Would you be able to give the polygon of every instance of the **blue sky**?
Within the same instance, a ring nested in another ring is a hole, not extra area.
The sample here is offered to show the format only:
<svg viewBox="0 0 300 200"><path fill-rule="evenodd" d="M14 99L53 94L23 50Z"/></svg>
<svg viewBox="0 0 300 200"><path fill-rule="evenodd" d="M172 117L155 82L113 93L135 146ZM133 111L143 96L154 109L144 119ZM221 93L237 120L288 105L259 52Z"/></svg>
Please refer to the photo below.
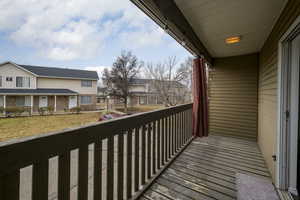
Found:
<svg viewBox="0 0 300 200"><path fill-rule="evenodd" d="M121 52L121 50L131 50L141 60L148 62L158 62L164 60L169 56L176 56L179 62L181 62L191 55L174 40L163 31L128 0L56 0L0 0L0 62L9 60L17 63L47 66L65 67L69 67L102 71L103 68L111 66L114 60Z"/></svg>

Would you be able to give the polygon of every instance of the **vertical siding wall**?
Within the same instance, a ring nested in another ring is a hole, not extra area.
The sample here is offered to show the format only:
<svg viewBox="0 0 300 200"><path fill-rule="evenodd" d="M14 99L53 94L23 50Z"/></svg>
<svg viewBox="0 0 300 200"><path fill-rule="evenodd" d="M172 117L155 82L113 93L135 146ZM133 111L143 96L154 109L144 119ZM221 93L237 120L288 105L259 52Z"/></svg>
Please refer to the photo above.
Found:
<svg viewBox="0 0 300 200"><path fill-rule="evenodd" d="M272 155L276 154L277 149L277 104L278 94L277 90L278 86L277 80L278 74L277 75L278 67L278 43L283 34L284 34L300 13L300 0L290 0L287 4L263 47L260 53L260 57L259 78L259 104L258 127L258 143L266 161L268 167L274 180L275 176L276 164L272 159Z"/></svg>
<svg viewBox="0 0 300 200"><path fill-rule="evenodd" d="M247 55L225 58L217 58L214 62L214 66L210 69L209 76L209 130L210 134L220 134L229 136L244 137L256 140L257 136L257 118L258 104L257 100L258 96L258 54Z"/></svg>

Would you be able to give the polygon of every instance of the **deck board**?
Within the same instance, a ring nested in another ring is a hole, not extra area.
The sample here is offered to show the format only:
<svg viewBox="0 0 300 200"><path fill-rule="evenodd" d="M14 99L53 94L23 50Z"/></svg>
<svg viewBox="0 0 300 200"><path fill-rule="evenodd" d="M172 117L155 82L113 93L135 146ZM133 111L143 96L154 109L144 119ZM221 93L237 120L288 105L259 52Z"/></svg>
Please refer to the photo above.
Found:
<svg viewBox="0 0 300 200"><path fill-rule="evenodd" d="M198 138L193 141L175 160L152 185L144 194L141 199L155 200L156 199L166 199L171 200L175 199L190 200L190 199L197 200L205 199L206 200L229 200L236 199L237 194L236 187L236 174L240 173L268 178L270 178L270 175L256 142L238 138L223 137L219 135L210 135L209 137L203 138Z"/></svg>

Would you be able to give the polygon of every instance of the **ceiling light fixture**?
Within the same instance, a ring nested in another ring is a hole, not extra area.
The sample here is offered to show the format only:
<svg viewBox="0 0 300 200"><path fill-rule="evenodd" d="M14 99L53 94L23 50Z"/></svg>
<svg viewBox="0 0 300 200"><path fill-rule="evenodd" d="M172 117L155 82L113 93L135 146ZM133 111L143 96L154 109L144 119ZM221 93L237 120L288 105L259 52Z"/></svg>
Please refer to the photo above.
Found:
<svg viewBox="0 0 300 200"><path fill-rule="evenodd" d="M240 42L241 38L240 36L236 36L232 37L226 38L225 42L228 44L232 44Z"/></svg>

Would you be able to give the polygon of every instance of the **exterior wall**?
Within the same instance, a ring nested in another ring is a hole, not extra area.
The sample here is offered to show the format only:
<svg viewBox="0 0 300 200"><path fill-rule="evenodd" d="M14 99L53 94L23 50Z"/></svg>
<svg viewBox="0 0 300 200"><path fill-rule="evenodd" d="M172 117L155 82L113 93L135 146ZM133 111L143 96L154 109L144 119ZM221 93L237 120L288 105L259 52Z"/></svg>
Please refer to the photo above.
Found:
<svg viewBox="0 0 300 200"><path fill-rule="evenodd" d="M8 107L12 107L16 106L16 96L7 96L6 99L6 106Z"/></svg>
<svg viewBox="0 0 300 200"><path fill-rule="evenodd" d="M79 93L79 94L96 95L97 93L97 81L92 81L92 87L82 87L81 84L81 80L69 79L42 78L38 78L37 81L37 88L52 88L69 89Z"/></svg>
<svg viewBox="0 0 300 200"><path fill-rule="evenodd" d="M57 111L64 111L65 107L66 109L68 108L69 98L68 96L57 96L56 98L57 102L56 107L57 105Z"/></svg>
<svg viewBox="0 0 300 200"><path fill-rule="evenodd" d="M263 47L260 53L259 81L259 96L258 133L258 142L261 150L263 154L267 165L269 169L274 181L276 169L276 164L273 160L271 156L276 154L277 150L277 111L278 101L277 103L278 95L277 89L278 87L277 79L278 75L277 73L278 67L278 43L280 39L294 21L300 14L300 0L290 0L287 4L268 38Z"/></svg>
<svg viewBox="0 0 300 200"><path fill-rule="evenodd" d="M209 76L208 93L209 91L209 134L220 134L230 136L249 138L255 140L257 136L257 115L258 105L257 101L258 69L258 54L251 54L242 56L223 58L219 58L215 59L214 66L210 69Z"/></svg>
<svg viewBox="0 0 300 200"><path fill-rule="evenodd" d="M129 87L129 91L132 92L147 92L147 85L133 85Z"/></svg>
<svg viewBox="0 0 300 200"><path fill-rule="evenodd" d="M39 96L34 96L33 99L33 112L38 112L39 106Z"/></svg>
<svg viewBox="0 0 300 200"><path fill-rule="evenodd" d="M27 89L36 89L36 77L30 73L27 72L11 64L6 64L1 66L0 67L0 76L2 76L2 87L0 88L10 88L12 89L17 88L16 85L16 77L19 76L26 77L30 77L30 88ZM6 81L6 77L13 77L13 80L9 82ZM21 89L25 89L27 88L23 88ZM19 87L18 89L20 89Z"/></svg>
<svg viewBox="0 0 300 200"><path fill-rule="evenodd" d="M78 102L79 100L79 104L82 110L94 110L96 109L96 105L97 99L96 95L82 94L83 95L79 95L78 99L79 98ZM80 96L91 96L92 98L92 103L87 105L82 105L80 102Z"/></svg>

